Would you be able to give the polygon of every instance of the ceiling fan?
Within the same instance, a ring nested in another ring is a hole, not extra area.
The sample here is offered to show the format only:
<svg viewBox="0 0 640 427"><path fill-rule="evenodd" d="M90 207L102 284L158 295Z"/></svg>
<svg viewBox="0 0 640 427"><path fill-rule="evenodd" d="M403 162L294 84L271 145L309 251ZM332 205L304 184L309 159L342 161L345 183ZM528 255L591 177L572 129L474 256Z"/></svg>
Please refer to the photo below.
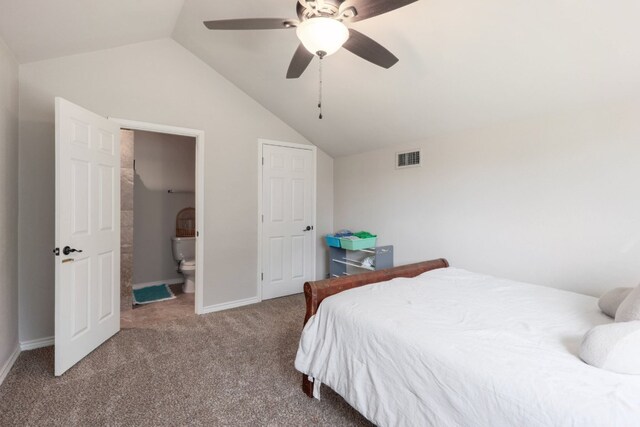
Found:
<svg viewBox="0 0 640 427"><path fill-rule="evenodd" d="M418 0L298 0L296 5L297 19L263 18L205 21L203 25L212 30L239 30L296 29L297 35L301 42L294 54L286 75L288 79L300 77L316 54L321 59L336 52L342 47L356 55L383 68L389 68L398 62L398 58L378 43L365 35L351 28L347 28L345 24L365 20L394 10L417 1Z"/></svg>

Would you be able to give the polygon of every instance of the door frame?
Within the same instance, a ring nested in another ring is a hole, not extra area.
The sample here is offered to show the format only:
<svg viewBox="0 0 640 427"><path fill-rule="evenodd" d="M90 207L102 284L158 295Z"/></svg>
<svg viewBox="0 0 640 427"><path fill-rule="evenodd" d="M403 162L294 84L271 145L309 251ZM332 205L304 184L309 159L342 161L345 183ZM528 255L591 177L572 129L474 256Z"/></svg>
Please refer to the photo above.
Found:
<svg viewBox="0 0 640 427"><path fill-rule="evenodd" d="M258 213L257 217L258 229L257 262L257 272L256 279L258 300L263 301L262 294L263 287L262 280L263 252L262 254L263 232L263 225L262 221L263 209L263 160L262 162L264 145L270 145L296 149L304 149L312 152L313 177L314 181L312 187L312 222L314 227L312 231L312 242L313 278L316 278L317 271L316 248L317 250L316 234L317 226L316 222L317 190L317 149L316 145L286 142L264 139L258 139L258 154L257 158L258 182Z"/></svg>
<svg viewBox="0 0 640 427"><path fill-rule="evenodd" d="M113 121L126 129L192 137L196 139L196 176L195 180L196 220L196 278L195 301L195 314L204 314L204 272L205 268L204 255L205 224L204 220L205 198L204 185L205 181L204 172L204 164L205 134L203 130L185 128L173 126L109 117L109 120Z"/></svg>

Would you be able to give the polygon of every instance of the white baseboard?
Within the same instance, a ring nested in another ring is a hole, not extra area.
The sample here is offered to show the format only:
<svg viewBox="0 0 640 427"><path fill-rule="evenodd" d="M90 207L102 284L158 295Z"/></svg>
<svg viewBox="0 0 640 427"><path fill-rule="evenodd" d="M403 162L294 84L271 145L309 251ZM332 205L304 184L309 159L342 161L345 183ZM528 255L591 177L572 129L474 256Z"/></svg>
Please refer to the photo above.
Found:
<svg viewBox="0 0 640 427"><path fill-rule="evenodd" d="M164 284L170 285L175 284L179 284L184 283L184 278L178 278L174 279L170 279L158 281L141 283L135 284L132 285L132 289L139 289L151 286L154 286Z"/></svg>
<svg viewBox="0 0 640 427"><path fill-rule="evenodd" d="M9 358L0 369L0 385L1 385L10 371L14 364L20 353L20 345L16 343L16 346Z"/></svg>
<svg viewBox="0 0 640 427"><path fill-rule="evenodd" d="M51 336L52 337L47 337L33 340L23 341L20 342L20 351L32 350L45 347L53 346L55 342L55 337Z"/></svg>
<svg viewBox="0 0 640 427"><path fill-rule="evenodd" d="M254 297L233 301L226 303L217 304L209 306L203 307L201 312L197 314L204 314L216 312L248 305L253 304L260 302L260 300L257 296Z"/></svg>

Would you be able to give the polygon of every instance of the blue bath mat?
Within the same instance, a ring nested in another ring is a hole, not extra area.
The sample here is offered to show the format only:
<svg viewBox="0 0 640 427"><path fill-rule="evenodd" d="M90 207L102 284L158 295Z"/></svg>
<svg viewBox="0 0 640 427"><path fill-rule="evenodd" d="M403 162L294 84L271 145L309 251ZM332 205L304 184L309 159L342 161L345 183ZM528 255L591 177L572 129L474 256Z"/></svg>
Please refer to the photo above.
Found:
<svg viewBox="0 0 640 427"><path fill-rule="evenodd" d="M133 304L146 304L161 301L170 300L175 298L175 296L167 284L162 284L160 285L155 285L137 289L133 289Z"/></svg>

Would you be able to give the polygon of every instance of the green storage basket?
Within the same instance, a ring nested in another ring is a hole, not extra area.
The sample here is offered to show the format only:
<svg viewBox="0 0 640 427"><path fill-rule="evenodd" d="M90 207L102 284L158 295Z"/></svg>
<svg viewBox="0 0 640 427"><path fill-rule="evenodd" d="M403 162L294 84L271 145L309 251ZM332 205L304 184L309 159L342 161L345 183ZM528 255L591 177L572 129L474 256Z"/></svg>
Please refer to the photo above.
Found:
<svg viewBox="0 0 640 427"><path fill-rule="evenodd" d="M363 249L374 248L376 245L377 236L368 238L352 240L347 238L340 238L340 242L341 248L349 250L359 250Z"/></svg>

